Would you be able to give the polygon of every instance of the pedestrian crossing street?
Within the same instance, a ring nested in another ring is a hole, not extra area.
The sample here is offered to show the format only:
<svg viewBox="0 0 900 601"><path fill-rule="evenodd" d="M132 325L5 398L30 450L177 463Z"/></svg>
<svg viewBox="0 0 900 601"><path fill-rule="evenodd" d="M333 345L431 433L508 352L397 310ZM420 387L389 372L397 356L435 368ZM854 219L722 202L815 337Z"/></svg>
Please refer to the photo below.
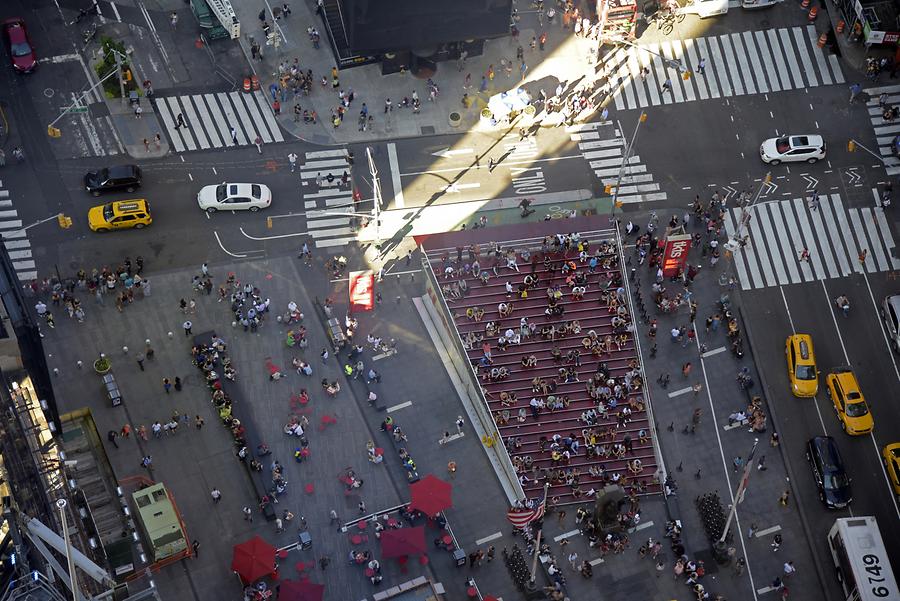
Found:
<svg viewBox="0 0 900 601"><path fill-rule="evenodd" d="M37 278L36 264L32 256L31 246L25 230L19 229L23 227L23 221L18 218L17 212L13 207L13 202L10 197L10 192L4 188L2 180L0 180L0 233L13 267L19 279L22 284L28 283Z"/></svg>
<svg viewBox="0 0 900 601"><path fill-rule="evenodd" d="M345 149L306 152L303 164L299 166L301 182L301 193L306 213L308 235L314 240L315 248L343 247L356 239L351 223L351 215L354 211L352 188L352 181L345 185L340 182L343 172L351 173ZM334 182L326 181L329 173L334 174Z"/></svg>
<svg viewBox="0 0 900 601"><path fill-rule="evenodd" d="M603 123L586 123L567 126L566 131L578 147L603 186L611 185L614 193L627 144L620 131L610 121ZM622 174L621 186L618 192L617 200L623 203L649 202L666 200L668 194L660 189L660 185L653 181L653 175L647 171L647 166L641 163L640 156L632 153Z"/></svg>
<svg viewBox="0 0 900 601"><path fill-rule="evenodd" d="M155 106L175 152L253 145L258 136L265 144L285 141L267 98L261 90L247 94L238 91L161 97L155 97ZM176 127L179 113L183 115L187 127ZM236 145L230 131L232 126L235 130Z"/></svg>
<svg viewBox="0 0 900 601"><path fill-rule="evenodd" d="M853 273L870 273L900 269L900 260L893 257L891 251L895 244L884 211L881 207L845 208L839 194L821 195L818 211L810 209L803 198L758 203L752 211L749 226L743 233L749 234L748 244L734 252L734 262L742 289L756 289L847 276ZM725 224L729 239L733 236L740 219L741 208L732 208L727 212ZM809 261L798 260L804 247L809 251ZM863 265L858 258L863 249L868 251ZM877 200L878 193L876 188L872 193Z"/></svg>
<svg viewBox="0 0 900 601"><path fill-rule="evenodd" d="M870 97L867 104L871 122L873 126L880 152L888 175L900 175L900 158L894 155L891 144L894 138L900 134L900 120L893 123L887 122L882 118L882 111L878 101L880 94L884 93L888 94L887 104L891 106L900 105L900 84L869 88L864 90Z"/></svg>
<svg viewBox="0 0 900 601"><path fill-rule="evenodd" d="M813 24L808 26L743 32L681 40L666 40L661 42L619 47L601 61L612 81L622 82L614 91L615 106L620 110L700 100L773 92L845 83L837 57L816 46L818 34ZM664 59L678 61L693 73L685 81L678 70L669 66ZM666 79L671 80L672 92L661 91ZM701 58L706 60L704 73L698 73L697 68ZM642 79L640 73L646 67L650 72Z"/></svg>

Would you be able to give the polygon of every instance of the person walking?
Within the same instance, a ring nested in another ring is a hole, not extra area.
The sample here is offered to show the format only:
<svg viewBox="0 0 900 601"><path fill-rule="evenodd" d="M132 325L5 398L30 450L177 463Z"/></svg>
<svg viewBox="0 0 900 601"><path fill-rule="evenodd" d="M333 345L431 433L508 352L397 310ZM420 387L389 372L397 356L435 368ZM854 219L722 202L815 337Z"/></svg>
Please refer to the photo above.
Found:
<svg viewBox="0 0 900 601"><path fill-rule="evenodd" d="M186 320L183 324L183 328L186 336L191 336L192 334L192 323L190 320Z"/></svg>
<svg viewBox="0 0 900 601"><path fill-rule="evenodd" d="M758 530L757 524L753 523L751 523L747 533L747 538L751 540Z"/></svg>
<svg viewBox="0 0 900 601"><path fill-rule="evenodd" d="M118 449L119 448L117 443L118 433L114 430L109 430L107 436L108 441L113 444L114 447Z"/></svg>
<svg viewBox="0 0 900 601"><path fill-rule="evenodd" d="M136 356L136 361L141 371L145 371L144 362L145 358L143 354L144 353L138 353Z"/></svg>
<svg viewBox="0 0 900 601"><path fill-rule="evenodd" d="M850 94L849 103L853 103L856 98L860 93L862 89L860 83L855 83L850 86Z"/></svg>
<svg viewBox="0 0 900 601"><path fill-rule="evenodd" d="M692 366L691 362L688 362L683 365L682 370L683 377L685 378L689 377L690 374L692 370Z"/></svg>
<svg viewBox="0 0 900 601"><path fill-rule="evenodd" d="M810 258L810 254L808 249L804 247L801 251L799 255L799 261L802 262L809 262Z"/></svg>
<svg viewBox="0 0 900 601"><path fill-rule="evenodd" d="M219 503L222 497L222 494L218 488L213 488L210 493L214 503L215 504Z"/></svg>
<svg viewBox="0 0 900 601"><path fill-rule="evenodd" d="M733 460L733 472L738 472L741 468L743 465L743 460L741 456L736 456Z"/></svg>
<svg viewBox="0 0 900 601"><path fill-rule="evenodd" d="M177 29L177 26L179 18L176 12L173 11L170 15L170 23L173 29Z"/></svg>
<svg viewBox="0 0 900 601"><path fill-rule="evenodd" d="M238 139L236 130L233 126L231 127L230 128L230 132L233 144L236 145L238 144Z"/></svg>
<svg viewBox="0 0 900 601"><path fill-rule="evenodd" d="M773 550L773 552L777 552L779 549L782 543L782 538L781 534L776 534L774 537L772 544L771 542L771 547Z"/></svg>
<svg viewBox="0 0 900 601"><path fill-rule="evenodd" d="M465 422L464 422L463 418L460 414L457 418L455 423L458 435L462 436L463 432L463 427Z"/></svg>
<svg viewBox="0 0 900 601"><path fill-rule="evenodd" d="M858 256L861 267L864 267L866 259L867 259L868 251L867 249L862 249L864 250L861 250Z"/></svg>
<svg viewBox="0 0 900 601"><path fill-rule="evenodd" d="M366 512L366 505L364 500L360 500L358 504L358 511L360 515L364 515Z"/></svg>
<svg viewBox="0 0 900 601"><path fill-rule="evenodd" d="M262 137L258 135L255 140L254 143L256 145L259 154L262 154L262 146L263 142Z"/></svg>
<svg viewBox="0 0 900 601"><path fill-rule="evenodd" d="M167 378L163 378L163 383L164 389L166 394L169 394L171 389L172 385L169 379Z"/></svg>
<svg viewBox="0 0 900 601"><path fill-rule="evenodd" d="M184 117L183 113L179 112L176 117L176 129L179 129L181 127L187 127Z"/></svg>
<svg viewBox="0 0 900 601"><path fill-rule="evenodd" d="M149 470L152 469L152 457L151 455L147 455L142 458L141 462L141 466Z"/></svg>
<svg viewBox="0 0 900 601"><path fill-rule="evenodd" d="M785 490L781 495L779 498L778 503L783 507L787 507L789 500L790 491L789 490Z"/></svg>
<svg viewBox="0 0 900 601"><path fill-rule="evenodd" d="M250 522L251 524L253 520L252 517L252 510L249 506L245 506L242 508L243 518L244 520Z"/></svg>
<svg viewBox="0 0 900 601"><path fill-rule="evenodd" d="M765 465L765 455L762 455L759 459L757 463L757 470L760 471L764 471L768 469Z"/></svg>
<svg viewBox="0 0 900 601"><path fill-rule="evenodd" d="M672 92L672 83L670 78L667 78L664 82L660 91L661 94L667 92Z"/></svg>
<svg viewBox="0 0 900 601"><path fill-rule="evenodd" d="M200 545L199 541L195 539L192 543L192 547L193 557L194 559L198 558Z"/></svg>
<svg viewBox="0 0 900 601"><path fill-rule="evenodd" d="M797 570L796 569L792 561L788 561L784 563L783 568L784 578L787 578L795 574Z"/></svg>
<svg viewBox="0 0 900 601"><path fill-rule="evenodd" d="M327 349L323 348L320 354L321 359L323 364L327 365L327 361L329 357L329 353Z"/></svg>
<svg viewBox="0 0 900 601"><path fill-rule="evenodd" d="M706 59L702 57L701 57L698 64L696 69L697 73L702 74L700 75L705 75Z"/></svg>

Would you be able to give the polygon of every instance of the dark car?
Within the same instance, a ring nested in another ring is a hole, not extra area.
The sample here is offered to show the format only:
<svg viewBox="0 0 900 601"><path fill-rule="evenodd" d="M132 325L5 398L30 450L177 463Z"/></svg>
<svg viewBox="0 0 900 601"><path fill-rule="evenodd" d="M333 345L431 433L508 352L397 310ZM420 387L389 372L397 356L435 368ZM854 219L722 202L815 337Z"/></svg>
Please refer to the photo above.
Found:
<svg viewBox="0 0 900 601"><path fill-rule="evenodd" d="M810 463L815 481L819 490L819 497L827 507L836 509L846 507L852 500L851 481L845 470L841 457L834 439L829 436L817 436L808 441L806 455Z"/></svg>
<svg viewBox="0 0 900 601"><path fill-rule="evenodd" d="M13 17L2 21L3 36L10 54L10 59L13 67L17 72L24 73L29 73L33 71L37 65L37 59L33 47L30 42L25 23L21 18Z"/></svg>
<svg viewBox="0 0 900 601"><path fill-rule="evenodd" d="M86 190L97 196L104 192L124 189L128 192L134 192L142 183L142 173L140 168L135 165L119 165L88 172L84 177L84 183Z"/></svg>

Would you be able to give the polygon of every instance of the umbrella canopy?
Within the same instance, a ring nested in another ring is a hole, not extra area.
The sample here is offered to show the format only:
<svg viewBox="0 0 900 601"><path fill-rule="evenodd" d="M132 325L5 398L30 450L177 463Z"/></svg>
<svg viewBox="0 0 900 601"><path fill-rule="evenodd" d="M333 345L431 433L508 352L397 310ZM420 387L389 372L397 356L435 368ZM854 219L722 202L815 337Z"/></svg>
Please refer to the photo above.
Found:
<svg viewBox="0 0 900 601"><path fill-rule="evenodd" d="M278 595L278 601L322 601L324 595L325 585L313 583L307 580L300 581L286 580L281 583Z"/></svg>
<svg viewBox="0 0 900 601"><path fill-rule="evenodd" d="M512 111L522 111L528 104L530 100L526 91L521 88L517 88L508 92L502 92L491 97L488 102L488 107L495 115L505 115Z"/></svg>
<svg viewBox="0 0 900 601"><path fill-rule="evenodd" d="M382 551L382 557L385 559L410 555L425 553L426 549L425 540L425 531L424 526L395 529L388 529L383 531L380 538Z"/></svg>
<svg viewBox="0 0 900 601"><path fill-rule="evenodd" d="M254 538L234 546L231 569L239 575L245 582L250 583L274 571L275 561L275 548L260 537L256 535Z"/></svg>
<svg viewBox="0 0 900 601"><path fill-rule="evenodd" d="M409 510L419 510L428 516L432 516L453 506L451 497L452 485L440 479L433 475L429 475L424 478L410 485L411 501Z"/></svg>

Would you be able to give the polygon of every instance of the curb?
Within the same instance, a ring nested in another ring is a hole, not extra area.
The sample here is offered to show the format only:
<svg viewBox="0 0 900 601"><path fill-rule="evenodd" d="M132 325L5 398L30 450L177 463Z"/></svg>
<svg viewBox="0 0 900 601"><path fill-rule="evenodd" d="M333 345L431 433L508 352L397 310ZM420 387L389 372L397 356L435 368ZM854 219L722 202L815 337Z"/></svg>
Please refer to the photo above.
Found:
<svg viewBox="0 0 900 601"><path fill-rule="evenodd" d="M786 473L790 479L789 485L796 501L796 505L808 547L811 553L820 588L821 599L829 599L823 584L826 577L822 567L816 559L815 549L811 529L799 496L795 487L796 479L792 468L785 454L784 441L782 440L778 446L779 453L785 466ZM762 371L758 366L756 370L760 381L760 390L766 401L773 427L776 432L780 432L779 422L774 405L769 399L766 393L769 389ZM747 347L753 358L753 363L755 367L756 363L752 331L744 314L743 307L737 307L747 335Z"/></svg>

